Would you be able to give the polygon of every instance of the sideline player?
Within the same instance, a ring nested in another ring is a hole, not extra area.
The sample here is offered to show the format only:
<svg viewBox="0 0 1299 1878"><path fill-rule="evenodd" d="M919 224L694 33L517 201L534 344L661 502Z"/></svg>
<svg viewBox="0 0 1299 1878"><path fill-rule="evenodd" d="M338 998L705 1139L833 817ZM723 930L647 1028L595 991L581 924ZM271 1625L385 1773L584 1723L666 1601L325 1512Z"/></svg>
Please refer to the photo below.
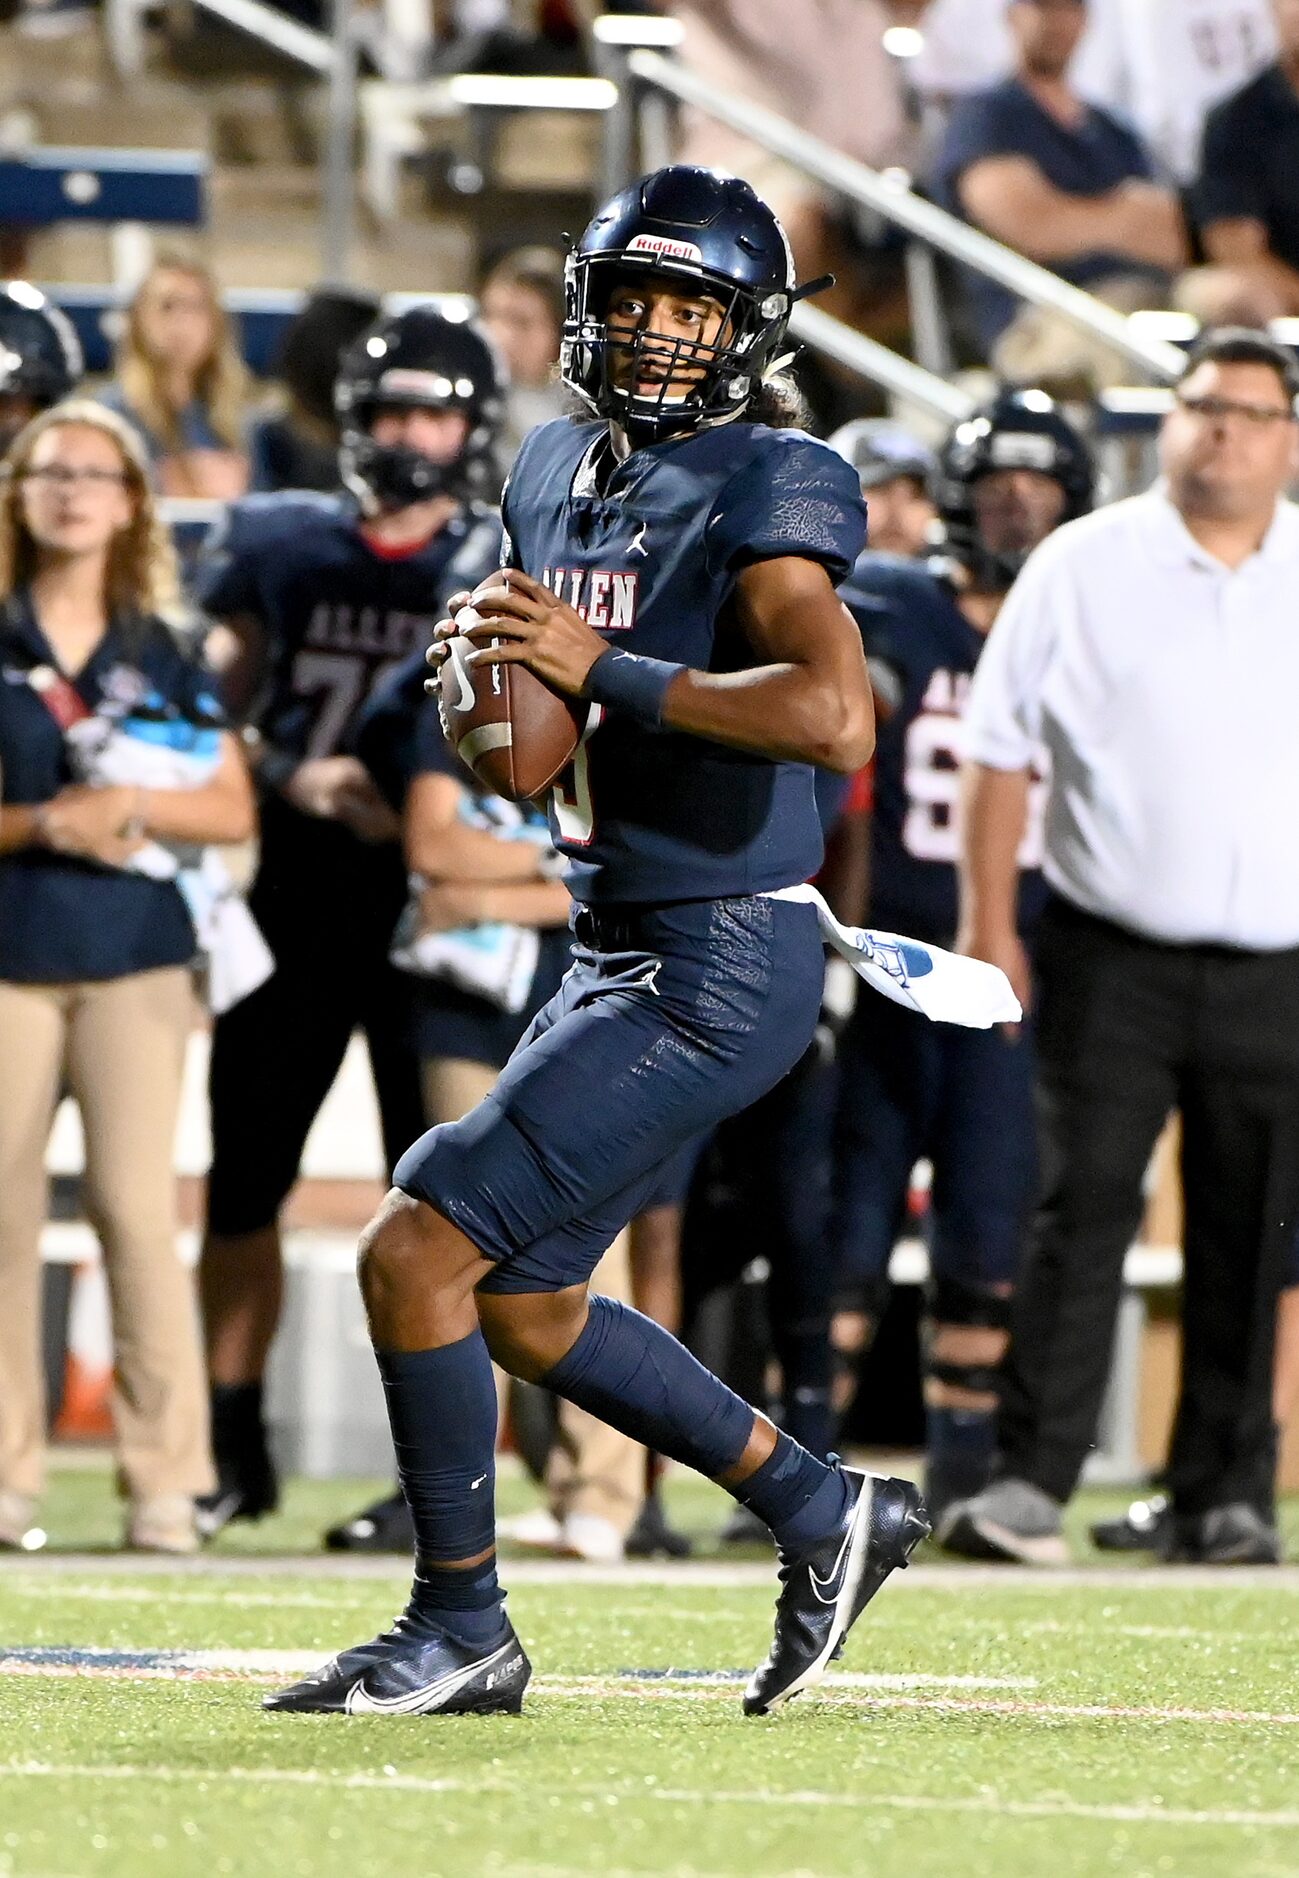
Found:
<svg viewBox="0 0 1299 1878"><path fill-rule="evenodd" d="M824 970L816 910L771 894L805 881L821 859L811 763L851 774L871 753L872 702L858 633L833 592L864 544L863 509L854 471L825 446L785 428L775 368L797 287L782 227L744 181L674 165L625 190L596 216L570 259L562 373L594 418L556 421L529 435L503 501L514 569L479 596L479 666L522 659L558 690L600 706L604 716L552 798L552 824L577 902L575 965L486 1100L461 1122L431 1131L398 1164L395 1187L362 1239L360 1275L418 1545L412 1598L392 1629L266 1701L271 1709L359 1714L517 1711L531 1669L505 1613L494 1560L493 1459L496 1412L490 1357L722 1484L769 1523L783 1553L774 1642L744 1695L746 1713L765 1713L817 1681L867 1601L928 1531L918 1489L816 1460L728 1389L664 1330L630 1308L587 1293L587 1278L605 1247L641 1206L668 1155L772 1086L803 1054L817 1022Z"/></svg>
<svg viewBox="0 0 1299 1878"><path fill-rule="evenodd" d="M475 496L491 479L500 387L491 349L474 331L420 305L375 323L345 355L338 384L345 495L257 495L234 505L209 548L196 585L199 604L233 630L239 651L226 680L232 707L247 719L261 795L261 851L249 902L278 964L270 980L215 1025L210 1076L213 1147L200 1278L207 1342L218 1489L199 1509L200 1528L209 1538L233 1518L255 1518L275 1507L277 1490L262 1419L262 1378L283 1295L278 1215L295 1181L308 1131L337 1073L354 1027L366 1032L389 1167L424 1127L407 982L387 960L393 928L408 896L398 819L353 751L355 728L369 692L402 658L425 647L449 593L491 570L499 554L500 522Z"/></svg>
<svg viewBox="0 0 1299 1878"><path fill-rule="evenodd" d="M43 294L23 280L0 284L0 456L33 416L74 394L83 371L82 351L74 329L64 313Z"/></svg>
<svg viewBox="0 0 1299 1878"><path fill-rule="evenodd" d="M995 1446L996 1379L1036 1170L1031 1035L936 1026L897 1006L862 999L839 1042L840 1090L835 1161L838 1188L833 1231L843 1306L835 1337L841 1351L863 1343L886 1295L889 1258L905 1220L911 1169L924 1156L934 1164L924 1383L928 1458L925 1499L940 1539L944 1508L985 1485ZM963 708L982 645L1026 556L1053 528L1091 509L1093 467L1082 438L1043 393L1007 392L954 429L943 449L936 484L945 545L927 564L865 554L842 591L861 628L881 721L876 753L869 885L871 922L949 945L957 925L957 808ZM1044 784L1038 781L1034 819L1021 858L1021 932L1029 932L1046 894L1038 869Z"/></svg>

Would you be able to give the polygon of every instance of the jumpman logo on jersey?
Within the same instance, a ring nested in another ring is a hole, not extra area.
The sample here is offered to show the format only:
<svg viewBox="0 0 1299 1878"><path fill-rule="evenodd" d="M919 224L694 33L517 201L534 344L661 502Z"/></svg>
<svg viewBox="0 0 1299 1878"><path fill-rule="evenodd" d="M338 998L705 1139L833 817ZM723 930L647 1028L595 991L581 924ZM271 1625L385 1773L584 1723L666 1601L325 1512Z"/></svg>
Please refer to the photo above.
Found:
<svg viewBox="0 0 1299 1878"><path fill-rule="evenodd" d="M628 549L628 558L634 555L638 555L648 558L648 551L644 544L644 540L647 530L647 523L642 521Z"/></svg>

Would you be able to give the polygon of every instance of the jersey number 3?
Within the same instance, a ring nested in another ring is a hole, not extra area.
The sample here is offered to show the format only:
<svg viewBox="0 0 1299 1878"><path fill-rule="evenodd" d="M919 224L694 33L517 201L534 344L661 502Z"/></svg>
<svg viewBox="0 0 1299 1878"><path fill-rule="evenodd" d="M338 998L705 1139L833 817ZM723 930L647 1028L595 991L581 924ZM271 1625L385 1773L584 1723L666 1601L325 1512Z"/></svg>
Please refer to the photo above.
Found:
<svg viewBox="0 0 1299 1878"><path fill-rule="evenodd" d="M588 846L594 838L595 819L591 788L588 742L603 720L604 707L592 704L582 736L582 740L571 763L551 790L554 812L560 839L573 845Z"/></svg>

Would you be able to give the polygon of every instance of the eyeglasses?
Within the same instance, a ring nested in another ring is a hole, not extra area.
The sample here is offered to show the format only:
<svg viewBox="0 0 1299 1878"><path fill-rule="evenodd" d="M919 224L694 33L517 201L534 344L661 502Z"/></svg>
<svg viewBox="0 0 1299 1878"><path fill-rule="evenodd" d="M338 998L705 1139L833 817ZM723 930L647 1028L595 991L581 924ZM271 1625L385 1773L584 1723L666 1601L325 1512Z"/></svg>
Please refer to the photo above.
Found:
<svg viewBox="0 0 1299 1878"><path fill-rule="evenodd" d="M129 480L125 472L95 467L76 468L58 464L28 468L20 472L20 480L63 489L81 486L98 489L124 486Z"/></svg>
<svg viewBox="0 0 1299 1878"><path fill-rule="evenodd" d="M1253 427L1262 428L1278 422L1295 422L1296 410L1292 407L1265 406L1212 396L1192 397L1178 396L1177 401L1183 410L1211 422L1237 417Z"/></svg>

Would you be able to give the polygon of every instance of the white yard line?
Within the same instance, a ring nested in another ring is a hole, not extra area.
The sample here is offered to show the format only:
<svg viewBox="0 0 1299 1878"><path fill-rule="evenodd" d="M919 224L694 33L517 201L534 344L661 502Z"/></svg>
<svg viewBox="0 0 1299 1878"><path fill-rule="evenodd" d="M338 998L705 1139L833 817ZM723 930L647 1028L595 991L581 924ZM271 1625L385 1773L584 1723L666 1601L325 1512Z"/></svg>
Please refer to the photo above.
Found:
<svg viewBox="0 0 1299 1878"><path fill-rule="evenodd" d="M471 1780L404 1775L393 1768L379 1774L340 1770L233 1767L216 1770L178 1767L14 1761L0 1764L0 1780L52 1778L76 1782L133 1780L203 1786L227 1783L343 1790L474 1796L490 1791L512 1795L525 1803L549 1796L595 1798L618 1805L645 1800L679 1805L758 1807L781 1809L828 1808L865 1813L894 1811L1050 1820L1072 1819L1125 1824L1290 1829L1299 1828L1299 1810L1193 1809L1150 1805L1089 1803L1062 1798L1018 1801L990 1794L967 1798L935 1795L841 1793L813 1790L778 1791L759 1788L734 1791L660 1786L649 1781L632 1788L565 1782L562 1788L477 1777Z"/></svg>
<svg viewBox="0 0 1299 1878"><path fill-rule="evenodd" d="M1011 1719L1130 1721L1158 1725L1299 1727L1299 1712L1151 1704L1069 1703L1024 1696L997 1696L977 1692L978 1685L950 1679L830 1672L819 1687L820 1699L843 1704L854 1698L857 1709L999 1716ZM230 1679L269 1684L304 1672L322 1660L320 1651L177 1652L69 1650L47 1657L41 1651L0 1653L0 1676L147 1680ZM694 1701L734 1697L740 1672L684 1672L675 1677L669 1672L537 1677L533 1693L580 1700ZM900 1693L908 1688L954 1687L952 1694Z"/></svg>
<svg viewBox="0 0 1299 1878"><path fill-rule="evenodd" d="M217 1551L189 1559L118 1553L95 1554L64 1552L0 1555L0 1591L8 1578L48 1580L62 1574L93 1574L109 1578L169 1576L184 1579L290 1578L308 1581L405 1581L410 1570L401 1557L333 1554L273 1555L230 1554ZM1168 1590L1256 1590L1299 1593L1299 1564L1279 1567L1133 1566L1088 1566L1044 1568L991 1565L921 1564L896 1574L890 1583L909 1590L934 1589L962 1592L991 1586L1052 1594L1062 1588L1098 1588L1163 1594ZM691 1561L670 1562L632 1561L603 1567L566 1560L513 1559L503 1556L501 1573L512 1584L604 1585L723 1589L773 1585L774 1565L761 1562Z"/></svg>

